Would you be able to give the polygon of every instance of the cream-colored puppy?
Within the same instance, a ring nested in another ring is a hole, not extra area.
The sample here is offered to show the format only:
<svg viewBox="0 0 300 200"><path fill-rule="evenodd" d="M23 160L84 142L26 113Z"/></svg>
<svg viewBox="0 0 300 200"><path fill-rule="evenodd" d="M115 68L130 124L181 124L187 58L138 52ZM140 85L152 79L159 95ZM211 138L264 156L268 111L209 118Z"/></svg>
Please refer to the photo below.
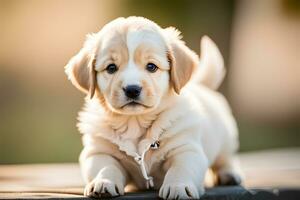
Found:
<svg viewBox="0 0 300 200"><path fill-rule="evenodd" d="M130 182L140 189L152 188L159 189L159 196L165 199L174 199L199 198L204 192L204 177L208 168L212 167L216 173L221 184L232 184L241 182L232 157L238 146L236 123L224 97L214 90L218 87L222 80L224 75L223 59L216 45L207 37L203 37L201 44L201 59L181 41L180 32L171 27L164 29L147 19L141 17L117 18L106 25L97 33L88 35L86 42L80 52L71 59L66 67L66 73L73 84L88 95L84 108L79 114L78 128L83 135L84 148L80 157L80 161L83 177L86 182L85 195L89 196L98 197L105 193L115 196L124 194L124 187Z"/></svg>

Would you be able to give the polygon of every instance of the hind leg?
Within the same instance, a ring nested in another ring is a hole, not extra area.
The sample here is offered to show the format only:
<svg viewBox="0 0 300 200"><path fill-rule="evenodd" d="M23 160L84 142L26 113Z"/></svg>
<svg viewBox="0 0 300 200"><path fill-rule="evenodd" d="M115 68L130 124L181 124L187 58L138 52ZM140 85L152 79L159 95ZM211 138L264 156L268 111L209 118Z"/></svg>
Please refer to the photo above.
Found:
<svg viewBox="0 0 300 200"><path fill-rule="evenodd" d="M239 162L231 156L227 155L223 155L219 157L216 162L213 166L212 168L215 173L217 176L217 185L240 185L242 182L242 174L240 169Z"/></svg>

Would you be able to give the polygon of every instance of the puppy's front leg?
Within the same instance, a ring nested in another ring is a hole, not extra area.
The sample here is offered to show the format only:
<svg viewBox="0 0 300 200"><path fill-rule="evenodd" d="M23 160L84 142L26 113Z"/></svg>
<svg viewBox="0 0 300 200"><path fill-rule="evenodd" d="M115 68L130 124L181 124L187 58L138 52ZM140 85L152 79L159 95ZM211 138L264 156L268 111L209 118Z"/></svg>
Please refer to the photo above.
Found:
<svg viewBox="0 0 300 200"><path fill-rule="evenodd" d="M84 178L87 183L84 192L84 196L95 197L100 197L107 193L113 196L124 195L124 188L126 183L126 179L127 175L126 172L121 165L116 159L109 155L105 154L95 154L85 158L80 159L81 168Z"/></svg>
<svg viewBox="0 0 300 200"><path fill-rule="evenodd" d="M159 196L164 199L196 199L203 195L204 191L204 178L208 165L207 159L203 152L195 151L179 151L182 153L173 152L172 154L173 156L168 159L165 164L168 169L166 174L162 185L159 192Z"/></svg>

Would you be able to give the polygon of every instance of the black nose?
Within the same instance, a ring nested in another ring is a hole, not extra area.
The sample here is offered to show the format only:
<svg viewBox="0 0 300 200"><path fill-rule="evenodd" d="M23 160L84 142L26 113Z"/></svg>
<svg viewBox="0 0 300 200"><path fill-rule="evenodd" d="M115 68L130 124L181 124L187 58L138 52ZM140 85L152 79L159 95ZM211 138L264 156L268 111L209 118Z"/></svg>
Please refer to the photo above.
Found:
<svg viewBox="0 0 300 200"><path fill-rule="evenodd" d="M142 89L143 88L137 85L130 85L128 86L124 88L123 87L123 92L124 90L125 94L128 98L135 99L140 95Z"/></svg>

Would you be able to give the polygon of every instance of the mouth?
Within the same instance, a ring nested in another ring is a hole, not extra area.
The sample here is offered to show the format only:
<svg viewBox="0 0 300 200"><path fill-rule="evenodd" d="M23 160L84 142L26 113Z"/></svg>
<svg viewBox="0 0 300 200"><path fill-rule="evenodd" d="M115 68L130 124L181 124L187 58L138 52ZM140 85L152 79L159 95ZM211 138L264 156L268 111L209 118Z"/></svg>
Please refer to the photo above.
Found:
<svg viewBox="0 0 300 200"><path fill-rule="evenodd" d="M148 106L139 102L133 101L131 101L127 103L120 107L123 108L127 106L132 107L142 106L148 108L151 106Z"/></svg>

